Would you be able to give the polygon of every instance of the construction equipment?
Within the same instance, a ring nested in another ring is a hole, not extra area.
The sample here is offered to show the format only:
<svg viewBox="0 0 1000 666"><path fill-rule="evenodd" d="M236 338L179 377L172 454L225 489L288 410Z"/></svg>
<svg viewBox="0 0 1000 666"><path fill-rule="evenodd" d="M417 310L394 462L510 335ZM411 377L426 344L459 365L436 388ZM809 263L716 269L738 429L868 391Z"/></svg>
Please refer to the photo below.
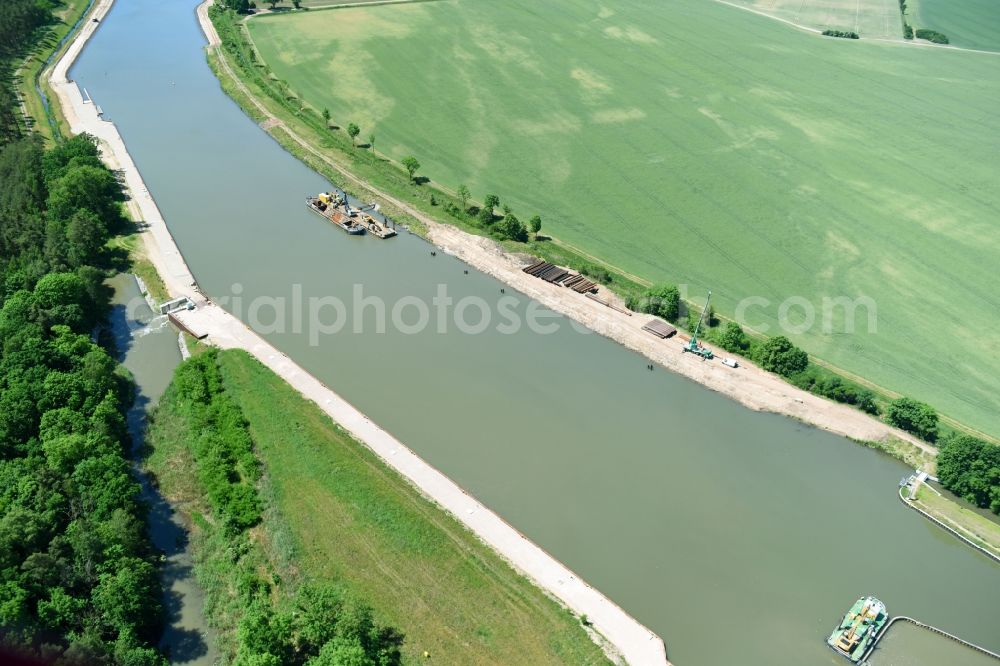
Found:
<svg viewBox="0 0 1000 666"><path fill-rule="evenodd" d="M867 606L857 616L847 631L843 632L836 643L836 647L840 650L847 653L852 652L861 638L858 634L858 629L866 619L867 613Z"/></svg>
<svg viewBox="0 0 1000 666"><path fill-rule="evenodd" d="M847 631L843 632L837 641L835 647L843 652L848 653L853 652L857 645L862 640L865 632L858 632L862 626L876 618L878 614L875 609L873 601L866 600L860 612L859 612Z"/></svg>
<svg viewBox="0 0 1000 666"><path fill-rule="evenodd" d="M695 329L692 334L691 338L683 348L683 351L693 353L707 360L714 358L714 354L710 349L706 348L698 343L697 335L708 311L711 295L711 291L709 291L706 303Z"/></svg>
<svg viewBox="0 0 1000 666"><path fill-rule="evenodd" d="M859 599L845 615L843 619L827 640L829 646L855 663L862 663L874 647L888 620L885 605L876 598L869 596Z"/></svg>

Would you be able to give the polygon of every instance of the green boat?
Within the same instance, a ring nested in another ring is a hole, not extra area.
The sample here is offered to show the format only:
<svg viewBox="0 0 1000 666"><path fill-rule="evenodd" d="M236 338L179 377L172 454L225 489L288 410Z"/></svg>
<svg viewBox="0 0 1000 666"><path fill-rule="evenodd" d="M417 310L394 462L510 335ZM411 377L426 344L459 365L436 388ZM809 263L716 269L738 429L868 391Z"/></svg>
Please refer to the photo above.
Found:
<svg viewBox="0 0 1000 666"><path fill-rule="evenodd" d="M829 637L827 643L833 650L849 659L854 663L858 663L866 656L888 619L885 605L875 597L867 596L858 600L845 615L842 621Z"/></svg>

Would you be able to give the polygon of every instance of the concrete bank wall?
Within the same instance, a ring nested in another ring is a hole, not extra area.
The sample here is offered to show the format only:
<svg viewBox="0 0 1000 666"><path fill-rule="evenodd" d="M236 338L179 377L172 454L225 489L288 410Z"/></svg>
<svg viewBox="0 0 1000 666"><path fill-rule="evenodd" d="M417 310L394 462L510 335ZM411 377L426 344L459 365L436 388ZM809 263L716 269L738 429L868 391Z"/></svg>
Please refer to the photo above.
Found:
<svg viewBox="0 0 1000 666"><path fill-rule="evenodd" d="M900 488L899 497L902 503L916 511L933 523L939 527L947 531L971 547L977 550L995 561L1000 562L1000 556L985 548L976 543L949 525L940 520L918 506L912 501L903 496L903 488Z"/></svg>

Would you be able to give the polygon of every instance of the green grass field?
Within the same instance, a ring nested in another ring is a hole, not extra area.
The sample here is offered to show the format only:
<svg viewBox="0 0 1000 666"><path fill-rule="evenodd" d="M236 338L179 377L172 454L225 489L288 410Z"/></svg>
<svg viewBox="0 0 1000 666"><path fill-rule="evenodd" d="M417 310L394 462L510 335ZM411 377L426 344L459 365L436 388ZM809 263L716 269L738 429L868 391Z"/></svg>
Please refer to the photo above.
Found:
<svg viewBox="0 0 1000 666"><path fill-rule="evenodd" d="M421 654L429 650L434 664L607 664L607 660L586 634L578 620L518 574L462 526L432 504L282 380L242 351L232 351L219 354L226 389L244 411L257 452L263 463L272 502L264 525L272 548L285 551L277 564L281 579L287 583L315 581L339 582L368 602L385 621L405 632L406 663L426 663Z"/></svg>
<svg viewBox="0 0 1000 666"><path fill-rule="evenodd" d="M832 29L857 32L863 38L902 39L902 23L898 0L729 0L735 4L739 4L793 23L821 30Z"/></svg>
<svg viewBox="0 0 1000 666"><path fill-rule="evenodd" d="M816 323L791 338L817 356L886 387L930 402L953 418L1000 435L1000 338L992 333L999 312L1000 184L995 173L1000 147L1000 69L994 56L874 42L821 38L719 3L688 0L667 4L646 0L611 9L591 0L548 3L465 0L317 11L256 18L247 24L264 59L308 104L329 109L338 125L356 122L395 160L414 153L424 165L421 172L448 189L466 182L478 198L495 191L524 218L540 212L548 232L635 275L689 285L693 297L711 288L718 311L732 316L742 298L761 297L769 303L745 312L748 325L776 334L779 306L787 297L800 296L816 310ZM869 333L863 308L852 335L839 308L824 331L823 298L868 296L877 303L877 329Z"/></svg>
<svg viewBox="0 0 1000 666"><path fill-rule="evenodd" d="M995 0L908 0L908 13L912 15L911 22L917 27L935 29L947 35L952 45L975 49L980 49L1000 52L1000 7Z"/></svg>

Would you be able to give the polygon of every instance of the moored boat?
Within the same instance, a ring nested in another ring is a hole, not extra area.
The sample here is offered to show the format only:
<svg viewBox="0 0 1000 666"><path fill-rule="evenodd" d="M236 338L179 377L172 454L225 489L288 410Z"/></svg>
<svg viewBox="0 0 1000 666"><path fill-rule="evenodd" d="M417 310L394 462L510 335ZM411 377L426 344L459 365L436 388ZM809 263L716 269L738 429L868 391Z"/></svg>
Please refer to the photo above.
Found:
<svg viewBox="0 0 1000 666"><path fill-rule="evenodd" d="M321 193L314 197L307 197L306 201L309 208L352 235L365 234L365 227L357 222L350 214L346 214L341 209L342 197L328 193Z"/></svg>
<svg viewBox="0 0 1000 666"><path fill-rule="evenodd" d="M831 648L854 663L858 663L865 657L887 621L888 617L885 605L873 596L867 596L859 599L845 615L838 627L832 632L827 641Z"/></svg>

